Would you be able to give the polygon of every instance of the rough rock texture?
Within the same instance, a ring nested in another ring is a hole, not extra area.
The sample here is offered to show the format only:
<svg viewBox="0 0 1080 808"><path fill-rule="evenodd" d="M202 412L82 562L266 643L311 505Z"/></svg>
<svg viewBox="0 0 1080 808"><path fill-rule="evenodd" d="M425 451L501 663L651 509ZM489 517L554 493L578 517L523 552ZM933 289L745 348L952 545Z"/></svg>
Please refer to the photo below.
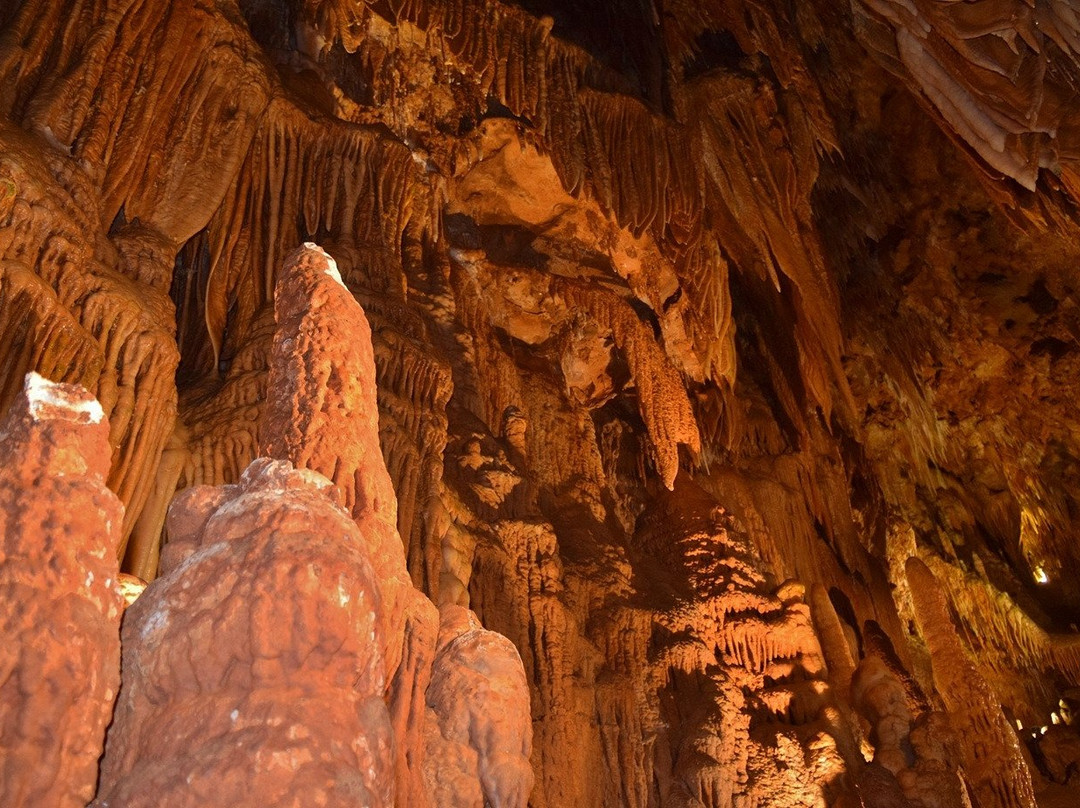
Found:
<svg viewBox="0 0 1080 808"><path fill-rule="evenodd" d="M236 485L191 487L173 500L159 578L139 597L124 623L124 683L102 768L99 806L200 802L210 797L217 804L421 806L458 804L459 792L479 794L477 805L524 808L532 788L529 694L520 658L510 641L479 626L468 610L454 606L460 634L439 639L438 611L410 582L395 523L396 499L379 449L373 356L369 329L360 306L344 286L332 257L309 243L286 259L275 292L276 329L260 440L269 456L252 462ZM423 758L427 738L445 737L457 756Z"/></svg>
<svg viewBox="0 0 1080 808"><path fill-rule="evenodd" d="M277 324L270 363L268 398L260 428L262 452L327 475L357 523L381 593L380 640L392 726L397 805L415 806L458 804L456 795L446 795L425 780L439 781L444 768L455 768L439 755L425 765L425 737L441 731L473 765L455 778L465 788L483 792L490 805L511 808L526 805L534 778L527 765L532 729L528 721L528 693L518 653L505 638L477 627L449 653L440 637L438 612L430 600L412 586L396 524L397 501L379 446L375 369L369 326L362 309L343 283L334 259L310 242L288 255L276 282L274 311ZM487 727L484 716L489 712L502 716ZM489 665L492 683L470 681L487 674ZM439 722L429 719L428 706L435 710ZM482 664L476 660L481 651L488 652Z"/></svg>
<svg viewBox="0 0 1080 808"><path fill-rule="evenodd" d="M914 86L956 135L970 146L988 166L1032 191L1036 190L1040 168L1051 168L1062 180L1063 185L1075 199L1078 157L1076 138L1080 120L1075 104L1076 87L1068 82L1080 59L1080 16L1068 2L1029 3L1016 0L977 3L967 7L935 2L902 3L885 0L856 3L856 13L865 17L863 38L890 68Z"/></svg>
<svg viewBox="0 0 1080 808"><path fill-rule="evenodd" d="M362 310L343 283L334 259L311 243L289 255L282 267L275 290L275 320L277 324L270 361L267 402L260 427L260 454L319 472L331 480L360 528L385 603L382 654L389 677L399 668L407 591L412 589L396 524L397 502L379 447L374 359L368 323Z"/></svg>
<svg viewBox="0 0 1080 808"><path fill-rule="evenodd" d="M119 625L123 607L116 554L121 538L122 506L105 484L109 469L108 425L100 405L85 389L51 382L31 372L0 426L0 541L0 651L0 803L15 808L85 806L95 792L98 763L120 681Z"/></svg>
<svg viewBox="0 0 1080 808"><path fill-rule="evenodd" d="M528 686L517 651L506 637L483 629L472 613L460 606L448 605L442 609L438 645L426 694L429 717L425 727L424 775L433 804L480 808L487 806L527 806L534 779L530 766L532 731L530 713L520 708L529 701Z"/></svg>
<svg viewBox="0 0 1080 808"><path fill-rule="evenodd" d="M107 744L96 807L163 805L393 806L392 732L384 694L380 589L359 529L330 496L330 483L315 473L293 469L286 463L261 459L250 466L236 486L189 488L171 507L162 576L128 609L123 630L123 685Z"/></svg>
<svg viewBox="0 0 1080 808"><path fill-rule="evenodd" d="M906 564L917 616L928 647L936 684L958 734L966 768L981 805L1005 808L1032 808L1035 804L1030 772L1021 753L1019 742L992 691L973 663L968 659L950 618L946 602L932 573L918 558L910 558Z"/></svg>
<svg viewBox="0 0 1080 808"><path fill-rule="evenodd" d="M0 5L0 407L14 399L28 370L92 390L110 423L110 487L124 504L121 569L150 581L183 545L164 523L174 491L236 483L261 449L330 477L365 539L383 597L384 698L394 730L395 799L418 807L445 799L520 798L521 790L484 790L486 716L465 705L429 705L429 688L458 677L484 690L472 660L439 674L440 626L458 606L514 644L524 664L532 711L533 808L792 805L863 806L1069 805L1078 802L1067 700L1080 682L1080 428L1074 407L1080 380L1080 17L1064 0L652 0L230 0L135 3L130 0L16 0ZM333 255L343 287L319 270L321 256L292 251L307 241ZM503 740L525 753L516 723Z"/></svg>

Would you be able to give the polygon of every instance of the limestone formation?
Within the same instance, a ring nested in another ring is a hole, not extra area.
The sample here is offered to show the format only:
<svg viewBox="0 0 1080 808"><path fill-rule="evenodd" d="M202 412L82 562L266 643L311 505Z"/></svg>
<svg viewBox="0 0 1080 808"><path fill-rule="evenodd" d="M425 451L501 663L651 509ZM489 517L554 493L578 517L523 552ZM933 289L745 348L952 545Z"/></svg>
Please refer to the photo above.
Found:
<svg viewBox="0 0 1080 808"><path fill-rule="evenodd" d="M474 763L454 778L460 788L479 791L490 805L525 808L534 778L527 765L532 731L528 711L528 694L518 653L505 638L479 628L453 642L454 654L445 650L451 640L440 640L439 616L433 603L412 586L396 524L397 500L379 445L375 364L369 326L362 308L344 284L334 259L314 244L305 244L287 258L276 281L274 310L277 325L271 354L267 401L260 430L263 453L327 475L358 527L379 588L381 602L379 643L387 684L386 696L392 725L397 806L459 804L460 794L445 794L438 786L460 756ZM425 740L440 732L461 752L447 759ZM427 762L426 751L438 752ZM431 710L440 718L435 728Z"/></svg>
<svg viewBox="0 0 1080 808"><path fill-rule="evenodd" d="M988 685L967 657L952 625L946 605L934 576L918 558L911 558L906 565L920 627L928 646L936 683L958 733L965 763L981 805L1021 808L1034 807L1035 803L1030 771L1021 754L1018 741Z"/></svg>
<svg viewBox="0 0 1080 808"><path fill-rule="evenodd" d="M402 806L813 808L1055 808L1080 802L1072 703L1080 678L1080 434L1080 15L1067 0L616 0L592 4L567 0L10 0L0 3L0 411L19 406L27 373L84 388L102 407L96 472L119 501L96 541L131 584L120 700L100 778L41 764L37 781L102 806L146 800L239 804L314 788ZM68 509L61 493L75 478L44 474L25 485L0 540L27 542L25 575L43 575L58 531L100 512ZM283 583L314 568L262 529L280 517L371 599L374 637L360 643L347 605ZM300 664L317 628L291 623L268 635L261 608L323 615L367 680L340 688L344 659L322 649ZM34 716L39 740L74 731L65 705L0 674L8 716ZM293 739L280 734L309 720L281 687L366 707ZM57 679L70 692L107 692L94 667L116 649L103 622L99 653ZM294 667L254 689L246 656L265 639ZM9 591L0 610L26 621L61 601ZM0 771L22 773L39 748L2 735ZM250 518L251 535L218 541L215 523ZM27 457L0 450L4 479L21 472ZM273 488L283 510L243 510ZM282 581L272 603L251 576L262 573ZM8 643L10 659L35 659L29 639ZM196 642L209 647L206 672L186 662ZM200 730L168 705L199 704ZM154 649L138 640L138 622L163 632ZM172 602L169 626L154 626L149 613ZM45 617L24 636L52 637ZM77 575L62 590L85 600ZM78 730L100 735L102 715Z"/></svg>
<svg viewBox="0 0 1080 808"><path fill-rule="evenodd" d="M191 488L173 504L166 571L127 611L123 635L123 684L106 750L96 806L216 804L393 806L392 731L385 703L380 589L359 529L328 494L331 485L316 473L293 469L286 463L259 459L231 488Z"/></svg>
<svg viewBox="0 0 1080 808"><path fill-rule="evenodd" d="M426 695L429 719L425 727L425 778L434 804L481 808L486 805L526 808L534 779L530 764L532 732L531 715L520 707L528 702L528 688L516 649L504 636L483 629L469 611L452 604L442 609L438 646Z"/></svg>
<svg viewBox="0 0 1080 808"><path fill-rule="evenodd" d="M390 676L398 669L407 588L411 590L402 543L396 531L397 500L379 448L374 359L369 327L362 310L344 284L334 259L311 243L289 255L281 269L275 291L275 320L277 325L270 362L267 401L260 430L260 453L321 473L333 482L344 506L359 524L385 603L382 656Z"/></svg>
<svg viewBox="0 0 1080 808"><path fill-rule="evenodd" d="M31 372L0 426L0 581L0 622L4 642L0 646L0 802L14 807L49 806L81 808L94 796L97 778L97 766L120 681L119 625L123 607L116 554L121 538L122 506L105 484L109 469L108 426L100 404L82 388L51 382Z"/></svg>

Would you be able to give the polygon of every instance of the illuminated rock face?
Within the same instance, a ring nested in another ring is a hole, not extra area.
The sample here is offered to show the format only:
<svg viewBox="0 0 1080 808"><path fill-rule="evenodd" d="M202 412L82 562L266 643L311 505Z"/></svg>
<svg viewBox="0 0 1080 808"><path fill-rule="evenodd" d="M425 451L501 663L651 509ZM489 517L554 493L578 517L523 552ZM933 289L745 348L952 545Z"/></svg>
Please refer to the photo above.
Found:
<svg viewBox="0 0 1080 808"><path fill-rule="evenodd" d="M125 627L125 678L96 800L103 807L170 794L181 804L222 796L270 801L309 789L395 806L952 808L1076 804L1077 732L1062 712L1080 684L1080 435L1074 402L1080 385L1080 81L1078 20L1069 2L890 0L680 0L577 3L570 0L176 0L16 0L0 4L0 408L18 400L27 371L85 387L102 406L100 473L123 507L98 540L149 585ZM15 530L32 568L59 518L80 521L57 493L73 480L47 473L32 482L37 504L6 515L55 514L40 530ZM37 737L64 738L72 723L22 684L11 703L43 723ZM301 541L371 601L340 603L291 541ZM300 690L353 707L303 739ZM70 778L42 765L40 779L90 798L91 771ZM299 654L326 631L348 652ZM101 686L88 666L65 680L74 691ZM15 620L54 601L16 597ZM288 612L303 622L272 633L266 622ZM277 599L267 600L256 578L279 581ZM289 665L263 665L262 642ZM235 517L244 536L214 532ZM205 671L184 661L205 646ZM365 671L343 685L347 663Z"/></svg>
<svg viewBox="0 0 1080 808"><path fill-rule="evenodd" d="M387 695L394 735L392 743L398 806L459 805L463 790L484 794L492 806L525 808L534 780L528 761L532 731L529 719L529 698L519 655L507 639L474 625L456 654L436 653L440 621L435 605L412 585L396 523L396 498L379 445L375 371L370 329L362 309L345 286L334 260L315 244L306 244L286 258L275 288L275 332L268 385L268 400L260 430L264 453L327 475L357 524L381 594L378 642L385 668ZM444 733L472 763L468 770L457 774L450 795L426 782L454 769L454 757L446 758L438 748L431 759L425 759L425 738Z"/></svg>
<svg viewBox="0 0 1080 808"><path fill-rule="evenodd" d="M1002 711L1000 704L974 664L968 659L951 621L938 581L920 560L912 557L906 564L917 616L928 647L936 684L957 732L967 771L981 805L1009 808L1034 808L1035 804L1030 772L1022 756L1018 740Z"/></svg>
<svg viewBox="0 0 1080 808"><path fill-rule="evenodd" d="M127 611L123 635L123 684L106 750L97 805L110 807L170 804L350 805L393 806L392 734L385 702L380 591L358 527L331 499L329 482L317 474L292 469L287 463L259 459L232 488L191 488L172 506L165 572Z"/></svg>
<svg viewBox="0 0 1080 808"><path fill-rule="evenodd" d="M379 448L374 360L369 327L362 309L345 286L333 258L311 243L288 256L280 272L275 291L275 318L277 325L270 362L268 399L260 429L261 454L321 473L332 481L344 505L358 523L387 606L379 618L384 621L382 653L389 677L398 668L407 589L411 589L402 543L396 531L396 497Z"/></svg>
<svg viewBox="0 0 1080 808"><path fill-rule="evenodd" d="M0 804L15 806L83 807L95 793L98 764L119 683L119 626L123 608L116 556L121 534L122 506L105 484L109 469L108 424L97 401L80 387L54 384L31 373L0 428L0 583L0 627L4 639L0 651Z"/></svg>
<svg viewBox="0 0 1080 808"><path fill-rule="evenodd" d="M139 597L124 623L124 682L102 769L101 789L96 805L114 807L202 801L209 792L217 804L456 805L459 791L486 795L489 805L524 808L531 790L529 697L520 659L510 641L479 626L464 608L462 636L439 642L437 608L410 582L394 520L396 500L379 450L371 337L362 309L345 287L330 256L308 244L288 258L277 282L275 339L262 440L270 459L257 459L234 486L189 488L174 500L167 525L169 540L162 552L162 575ZM440 753L425 763L423 738L445 736L472 765L464 773ZM446 771L455 783L451 796L424 780L443 783Z"/></svg>

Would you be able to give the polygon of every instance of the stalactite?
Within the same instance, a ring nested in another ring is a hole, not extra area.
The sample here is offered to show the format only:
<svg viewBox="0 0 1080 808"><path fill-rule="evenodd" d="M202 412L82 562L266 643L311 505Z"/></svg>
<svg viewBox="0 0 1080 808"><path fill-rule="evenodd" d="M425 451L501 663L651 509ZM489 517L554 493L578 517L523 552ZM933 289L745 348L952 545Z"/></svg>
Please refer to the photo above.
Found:
<svg viewBox="0 0 1080 808"><path fill-rule="evenodd" d="M419 26L427 35L440 37L449 56L474 81L482 96L489 94L516 114L528 118L540 136L536 142L548 152L565 188L575 194L587 193L636 236L649 229L659 243L676 252L684 285L704 293L694 301L698 334L718 336L731 332L723 299L727 294L727 264L714 253L700 254L706 224L703 211L723 203L745 213L763 202L765 187L752 192L749 185L735 191L710 187L696 169L705 153L716 151L717 132L696 131L693 118L711 107L691 92L682 102L690 114L689 126L654 114L635 98L587 86L585 66L596 69L583 52L548 35L550 23L485 0L398 7L392 22ZM789 314L799 349L798 374L814 402L829 416L836 399L847 410L851 404L840 362L841 341L835 291L829 285L807 209L807 198L816 174L816 151L836 151L836 139L817 86L798 57L788 55L776 26L766 14L751 6L744 15L724 14L721 23L735 25L746 50L760 50L776 60L782 90L799 91L798 101L784 95L782 112L774 99L766 109L749 112L754 128L785 127L797 165L775 180L776 212L769 201L760 209L764 215L746 230L767 235L738 261L743 272L766 266L775 284L781 272L795 284L794 314ZM332 22L360 29L369 17L328 3L305 9L328 40L353 36ZM775 169L771 150L743 142L736 147L719 145L724 165L741 165L747 153L759 152L762 176ZM704 365L717 379L733 377L730 349ZM539 89L526 100L506 78L531 72L539 79L525 85ZM731 224L718 223L725 239L732 237ZM541 57L548 67L543 72L532 68ZM772 98L773 93L759 86L758 92ZM728 88L721 95L737 98ZM758 204L748 200L756 192Z"/></svg>
<svg viewBox="0 0 1080 808"><path fill-rule="evenodd" d="M713 236L704 239L702 243L691 249L677 265L678 275L689 291L690 303L695 315L691 325L694 344L707 346L702 362L705 376L731 388L736 382L737 365L731 294L729 284L730 264L723 254L717 239Z"/></svg>
<svg viewBox="0 0 1080 808"><path fill-rule="evenodd" d="M235 346L244 344L257 310L270 299L277 268L287 251L300 240L329 232L341 243L343 276L349 285L383 291L399 287L401 236L410 213L409 184L413 164L408 148L372 128L320 121L283 99L275 99L262 122L233 192L215 214L209 226L210 266L205 295L206 324L217 355L223 351L226 329ZM328 124L335 133L329 138L321 127Z"/></svg>
<svg viewBox="0 0 1080 808"><path fill-rule="evenodd" d="M63 306L50 286L23 264L15 262L5 262L0 268L0 333L8 335L12 345L19 346L19 350L11 352L5 359L1 370L4 386L0 393L0 409L6 409L18 394L20 378L31 368L47 378L66 383L86 385L93 383L100 374L103 361L96 341Z"/></svg>
<svg viewBox="0 0 1080 808"><path fill-rule="evenodd" d="M33 370L83 384L95 393L110 420L114 457L108 483L125 504L124 525L125 542L149 492L150 472L156 465L175 416L175 391L172 380L178 359L170 325L171 307L161 290L122 277L120 259L105 239L82 236L96 233L92 186L83 172L52 151L36 156L34 139L6 126L0 130L5 153L3 171L17 191L0 236L0 260L4 261L4 289L10 303L33 300L33 305L5 309L5 341L19 349L8 356L1 387L11 394L13 377ZM45 344L34 341L52 330L58 336ZM63 363L66 359L83 361L76 368Z"/></svg>
<svg viewBox="0 0 1080 808"><path fill-rule="evenodd" d="M850 396L840 363L843 340L840 331L837 293L828 275L809 209L808 191L817 172L817 157L789 140L778 122L776 101L769 89L740 78L718 76L699 80L690 93L701 132L696 159L704 166L712 199L727 209L721 226L724 237L735 237L727 248L735 250L735 259L742 272L758 275L759 283L770 283L780 291L782 276L792 283L793 326L801 378L814 402L823 408L827 421L833 406L834 389L844 404Z"/></svg>
<svg viewBox="0 0 1080 808"><path fill-rule="evenodd" d="M272 308L268 306L262 309L256 318L249 339L232 358L223 380L212 378L208 382L189 388L181 398L181 418L187 425L187 457L178 481L179 490L194 485L219 485L235 483L247 465L258 455L258 425L267 395L266 378L270 365L271 346L275 327Z"/></svg>
<svg viewBox="0 0 1080 808"><path fill-rule="evenodd" d="M378 312L378 303L366 308L376 326L373 335L379 403L381 445L398 501L398 530L405 540L407 563L415 585L439 603L439 580L442 557L435 532L442 477L443 457L447 439L446 408L453 390L453 382L448 368L422 351L422 334L411 335L392 324L395 311Z"/></svg>
<svg viewBox="0 0 1080 808"><path fill-rule="evenodd" d="M673 494L666 495L641 519L637 538L642 556L665 559L663 569L671 571L675 602L657 611L656 622L666 630L654 633L650 681L660 697L660 709L679 733L670 742L679 744L671 750L678 782L669 798L686 788L707 806L823 805L821 789L843 775L844 763L837 755L813 777L803 757L800 733L821 730L821 717L831 705L822 657L800 585L789 583L772 592L759 571L749 543L715 501L694 484L680 480ZM678 722L671 714L686 696L684 678L703 680L706 709L697 706L694 717ZM779 763L777 754L764 752L763 744L800 751ZM832 735L822 748L837 749ZM679 525L673 535L667 525ZM719 667L723 674L709 673Z"/></svg>
<svg viewBox="0 0 1080 808"><path fill-rule="evenodd" d="M970 626L979 645L971 650L977 653L986 678L993 682L996 693L1015 715L1023 715L1028 723L1037 723L1045 713L1052 710L1058 697L1056 688L1038 678L1025 675L1024 671L1053 669L1073 687L1080 682L1080 650L1068 635L1055 635L1036 624L1007 594L991 589L972 577L934 557L927 557L922 561L940 579L948 582L947 601L966 626Z"/></svg>
<svg viewBox="0 0 1080 808"><path fill-rule="evenodd" d="M1078 453L1070 390L1077 373L1077 166L1077 20L1065 2L908 3L753 0L609 4L428 0L135 3L131 0L15 0L0 11L0 408L15 398L26 370L87 386L109 418L124 567L154 581L143 598L175 597L179 560L217 528L174 520L158 545L172 491L195 484L257 486L260 422L266 451L324 472L361 528L391 608L377 644L384 677L371 726L394 726L393 758L377 762L379 800L403 805L526 802L525 738L532 723L533 805L722 806L964 805L965 768L993 804L1013 804L1024 774L985 775L961 755L980 734L1009 746L996 710L1036 728L1080 674L1073 622ZM123 767L178 752L192 775L206 737L179 733L170 718L131 718L132 758L107 764L100 803L161 797ZM271 309L286 255L310 238L336 257L342 287L315 268L278 329ZM497 680L534 707L501 724L471 698ZM1069 729L1045 739L1055 778L1067 770ZM196 712L231 740L230 713L203 702ZM944 598L904 572L916 557L930 566ZM195 654L181 630L159 649L167 660ZM517 647L528 675L518 679L513 648L476 626L466 607ZM302 474L273 496L286 500L314 479ZM215 510L242 489L202 491ZM359 300L371 321L346 338ZM961 682L940 665L967 653ZM146 674L165 670L153 655L137 657ZM232 615L261 600L223 601ZM238 663L224 679L266 664ZM230 566L211 583L240 581ZM168 787L194 795L179 775Z"/></svg>
<svg viewBox="0 0 1080 808"><path fill-rule="evenodd" d="M658 347L650 331L628 307L615 304L612 298L588 292L575 285L559 284L554 289L566 299L569 308L585 310L604 328L610 330L619 349L625 352L638 393L638 402L652 446L657 470L666 487L671 488L679 468L678 445L686 445L695 455L701 448L699 432L682 380Z"/></svg>
<svg viewBox="0 0 1080 808"><path fill-rule="evenodd" d="M992 182L1003 175L1031 192L1037 188L1042 168L1056 174L1072 171L1077 159L1075 102L1077 89L1068 76L1080 66L1079 25L1075 13L1059 3L1034 4L1021 2L986 4L962 11L925 2L909 4L859 2L855 7L862 20L863 41L882 63L915 89L951 133L975 152ZM1034 222L1046 224L1043 213L1008 189L1004 189ZM1066 194L1075 194L1066 181Z"/></svg>
<svg viewBox="0 0 1080 808"><path fill-rule="evenodd" d="M101 223L107 226L120 210L165 234L177 246L200 229L226 192L270 94L265 74L255 66L255 47L236 18L207 11L189 0L169 7L88 0L69 9L63 23L38 18L45 10L35 3L24 3L12 26L22 47L6 47L0 54L0 74L15 84L7 112L82 163L101 190ZM138 66L138 70L118 71L110 68L119 60ZM220 92L227 82L243 82L237 92ZM185 45L194 40L202 40L198 49Z"/></svg>

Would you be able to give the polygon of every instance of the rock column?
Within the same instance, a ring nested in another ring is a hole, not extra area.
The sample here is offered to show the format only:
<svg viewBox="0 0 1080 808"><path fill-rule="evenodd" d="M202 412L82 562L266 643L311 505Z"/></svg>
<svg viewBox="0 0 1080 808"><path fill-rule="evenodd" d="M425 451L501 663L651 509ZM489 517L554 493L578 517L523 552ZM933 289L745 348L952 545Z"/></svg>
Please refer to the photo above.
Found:
<svg viewBox="0 0 1080 808"><path fill-rule="evenodd" d="M385 685L381 643L381 601L378 584L357 526L331 499L336 493L322 475L261 458L250 465L237 486L188 488L171 506L168 527L171 540L162 559L164 572L129 610L123 630L123 686L106 749L97 808L130 808L158 806L304 806L389 808L393 803L392 737L388 712L382 698Z"/></svg>
<svg viewBox="0 0 1080 808"><path fill-rule="evenodd" d="M0 803L8 808L82 808L93 797L101 752L120 678L120 622L123 606L118 580L117 554L123 518L121 502L105 486L110 464L109 427L99 403L81 387L52 383L31 372L0 429L0 638Z"/></svg>

